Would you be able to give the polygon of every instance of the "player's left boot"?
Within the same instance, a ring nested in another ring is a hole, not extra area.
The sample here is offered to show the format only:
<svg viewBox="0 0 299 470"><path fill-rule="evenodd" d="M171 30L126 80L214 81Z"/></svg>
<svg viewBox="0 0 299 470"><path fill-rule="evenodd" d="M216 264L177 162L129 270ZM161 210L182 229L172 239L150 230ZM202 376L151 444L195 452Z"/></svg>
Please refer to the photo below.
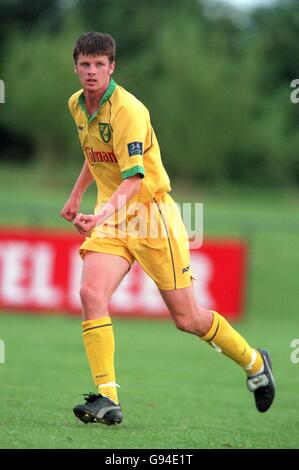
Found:
<svg viewBox="0 0 299 470"><path fill-rule="evenodd" d="M264 367L263 371L259 374L247 378L247 386L248 390L254 393L256 407L258 411L263 412L267 411L270 407L274 399L275 395L275 383L272 371L272 363L270 355L266 350L258 349L263 359Z"/></svg>
<svg viewBox="0 0 299 470"><path fill-rule="evenodd" d="M111 399L100 394L89 393L84 395L85 399L85 404L75 406L73 409L74 415L86 424L89 423L95 423L100 422L108 425L119 424L122 420L122 415L120 405L115 404Z"/></svg>

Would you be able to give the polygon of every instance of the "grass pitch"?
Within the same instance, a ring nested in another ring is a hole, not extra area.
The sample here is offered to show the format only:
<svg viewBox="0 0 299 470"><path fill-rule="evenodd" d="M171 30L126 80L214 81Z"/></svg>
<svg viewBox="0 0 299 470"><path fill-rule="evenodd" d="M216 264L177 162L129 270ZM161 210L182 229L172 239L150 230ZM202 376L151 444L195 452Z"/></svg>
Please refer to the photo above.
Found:
<svg viewBox="0 0 299 470"><path fill-rule="evenodd" d="M214 187L203 198L196 189L191 194L184 184L179 190L183 196L177 200L204 201L204 235L240 236L249 242L249 261L246 311L243 320L235 326L251 345L269 349L272 355L274 372L278 389L274 404L266 414L256 412L253 397L246 389L244 372L235 364L195 337L177 331L171 321L115 319L117 381L121 386L119 394L124 415L124 422L115 428L102 425L85 425L73 416L72 407L82 401L82 394L94 390L81 339L80 318L0 313L0 338L5 342L6 364L0 364L0 448L97 448L108 449L145 448L162 449L299 448L299 417L298 412L299 364L291 363L291 340L299 338L298 321L298 276L299 252L298 193L241 190L216 193ZM0 201L4 224L56 227L66 228L67 224L57 215L69 194L64 182L61 187L38 185L36 176L28 168L15 174L8 169L1 180ZM90 211L93 206L94 194L88 193L81 211Z"/></svg>
<svg viewBox="0 0 299 470"><path fill-rule="evenodd" d="M115 320L117 379L121 386L119 393L124 415L124 423L115 427L108 427L101 424L85 425L73 416L72 407L83 400L80 394L94 390L86 360L81 339L80 319L54 316L19 315L3 314L1 318L1 335L6 347L6 363L0 367L1 392L0 448L99 448L114 449L137 448L198 448L298 448L299 442L298 434L299 418L297 412L297 392L299 385L299 366L290 362L290 340L298 324L296 315L290 316L284 326L276 319L270 322L261 315L242 322L235 327L253 344L269 348L273 357L275 375L278 387L277 396L272 408L265 414L258 413L254 407L253 396L246 390L244 373L238 366L193 336L178 332L170 321Z"/></svg>

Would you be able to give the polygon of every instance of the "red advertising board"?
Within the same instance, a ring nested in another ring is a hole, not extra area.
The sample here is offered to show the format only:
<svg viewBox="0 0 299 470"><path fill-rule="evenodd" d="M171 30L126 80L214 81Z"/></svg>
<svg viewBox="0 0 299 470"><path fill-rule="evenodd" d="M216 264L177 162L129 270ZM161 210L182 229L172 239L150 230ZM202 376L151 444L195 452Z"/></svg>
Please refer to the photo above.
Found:
<svg viewBox="0 0 299 470"><path fill-rule="evenodd" d="M0 235L0 310L12 309L33 312L68 312L75 314L81 313L79 294L82 261L78 253L78 248L83 239L80 235L65 232L26 230L1 230ZM246 247L240 240L206 240L200 249L191 250L191 267L196 279L194 283L194 291L199 304L207 308L219 311L228 318L235 319L241 315L244 307L245 285ZM154 283L135 262L133 266L116 291L110 305L111 312L117 315L167 317L168 312Z"/></svg>

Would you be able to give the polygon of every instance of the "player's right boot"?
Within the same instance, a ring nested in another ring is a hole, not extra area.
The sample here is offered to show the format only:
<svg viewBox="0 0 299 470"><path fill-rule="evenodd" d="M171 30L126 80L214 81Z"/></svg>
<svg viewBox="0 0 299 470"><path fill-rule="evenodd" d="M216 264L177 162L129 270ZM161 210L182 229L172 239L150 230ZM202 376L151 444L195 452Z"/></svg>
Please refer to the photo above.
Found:
<svg viewBox="0 0 299 470"><path fill-rule="evenodd" d="M84 395L85 400L85 404L75 406L73 409L75 416L79 418L84 424L100 422L108 425L119 424L122 420L122 415L120 405L115 404L111 399L100 394L89 393Z"/></svg>
<svg viewBox="0 0 299 470"><path fill-rule="evenodd" d="M274 399L275 395L275 383L272 371L272 363L270 355L266 350L258 349L262 357L264 365L263 371L259 374L247 378L247 386L248 390L254 393L256 407L258 411L263 412L267 411L270 407Z"/></svg>

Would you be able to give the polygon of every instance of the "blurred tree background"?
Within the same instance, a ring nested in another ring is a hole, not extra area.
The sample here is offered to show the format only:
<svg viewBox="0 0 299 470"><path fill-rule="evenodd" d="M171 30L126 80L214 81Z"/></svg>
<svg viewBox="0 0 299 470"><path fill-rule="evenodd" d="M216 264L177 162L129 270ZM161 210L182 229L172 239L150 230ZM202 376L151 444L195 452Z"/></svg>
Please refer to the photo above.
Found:
<svg viewBox="0 0 299 470"><path fill-rule="evenodd" d="M0 34L1 79L5 82L6 103L1 106L0 120L1 162L16 166L25 165L40 169L45 175L61 174L61 162L65 178L74 176L74 161L77 172L83 162L75 128L67 107L67 100L80 86L73 72L72 53L74 42L81 32L93 30L109 32L117 40L117 64L115 80L137 96L150 110L153 124L159 139L164 163L171 176L205 184L223 182L262 187L299 186L299 106L290 102L290 82L298 76L299 37L299 13L297 0L285 0L270 7L257 9L249 13L238 13L230 8L202 0L39 0L0 0L2 24Z"/></svg>

